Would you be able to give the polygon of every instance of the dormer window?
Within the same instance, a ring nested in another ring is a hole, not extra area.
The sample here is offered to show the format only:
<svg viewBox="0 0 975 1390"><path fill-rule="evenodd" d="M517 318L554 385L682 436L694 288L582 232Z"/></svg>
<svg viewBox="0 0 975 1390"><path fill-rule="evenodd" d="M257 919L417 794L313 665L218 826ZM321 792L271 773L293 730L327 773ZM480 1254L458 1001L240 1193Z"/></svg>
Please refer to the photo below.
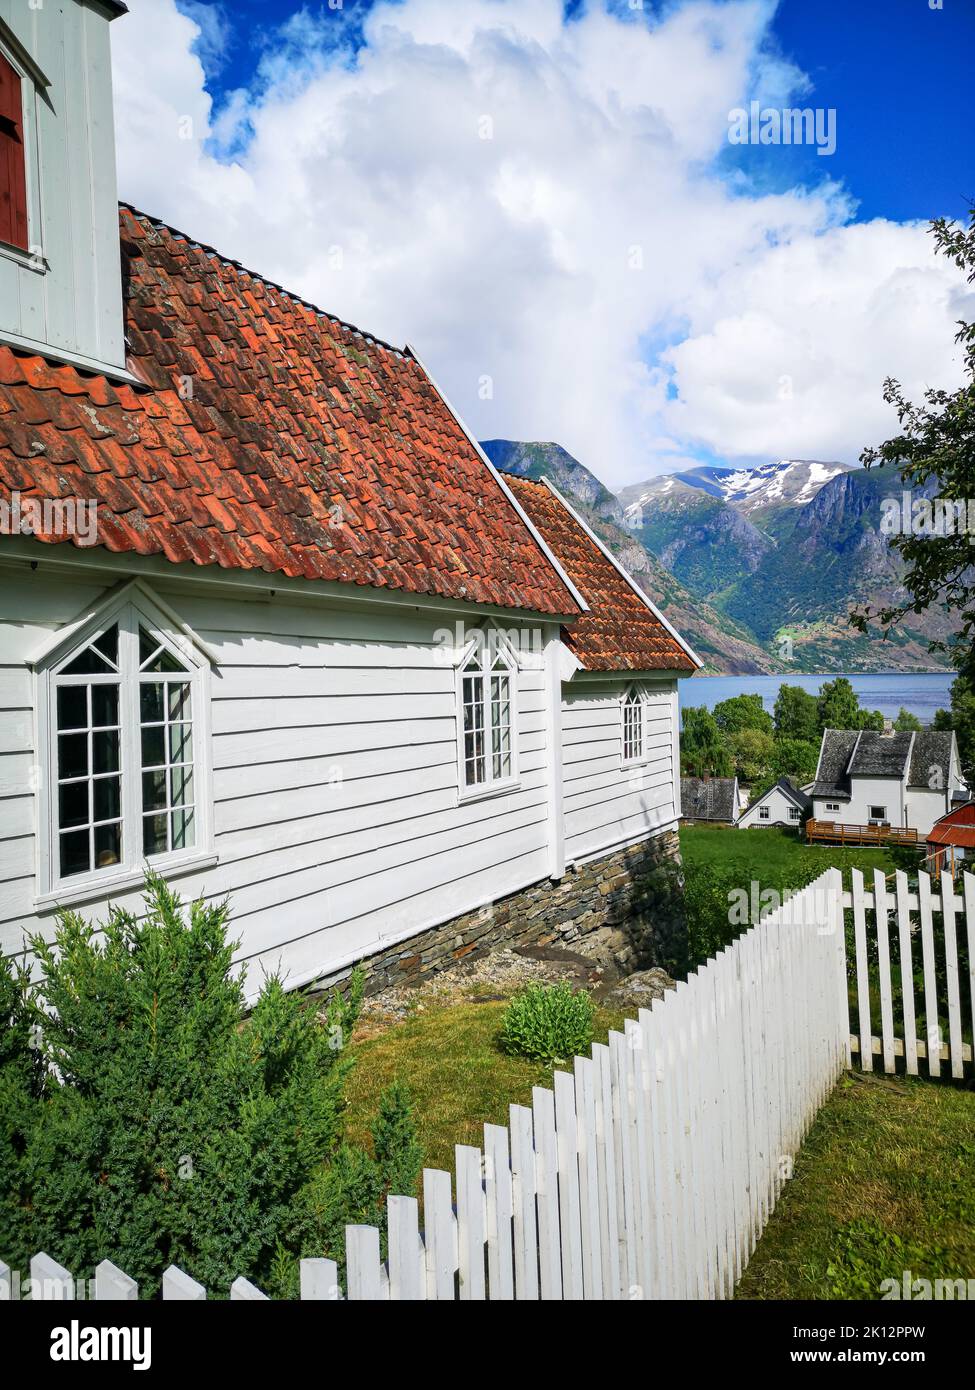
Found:
<svg viewBox="0 0 975 1390"><path fill-rule="evenodd" d="M0 240L23 251L29 250L27 202L27 170L24 131L22 77L0 50Z"/></svg>

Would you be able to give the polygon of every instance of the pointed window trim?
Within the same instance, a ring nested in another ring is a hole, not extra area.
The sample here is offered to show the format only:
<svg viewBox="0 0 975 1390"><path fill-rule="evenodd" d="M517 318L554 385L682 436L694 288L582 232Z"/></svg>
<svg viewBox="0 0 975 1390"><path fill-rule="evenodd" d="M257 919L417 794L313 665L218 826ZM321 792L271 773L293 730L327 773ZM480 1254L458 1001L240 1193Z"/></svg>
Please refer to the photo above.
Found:
<svg viewBox="0 0 975 1390"><path fill-rule="evenodd" d="M456 699L457 717L458 801L464 803L509 792L520 785L518 762L518 659L502 631L489 623L464 647L457 669Z"/></svg>
<svg viewBox="0 0 975 1390"><path fill-rule="evenodd" d="M170 877L213 864L209 690L210 661L141 586L129 583L57 639L35 666L35 700L39 757L37 911L111 896L140 886L147 864Z"/></svg>
<svg viewBox="0 0 975 1390"><path fill-rule="evenodd" d="M638 766L647 760L647 693L646 688L632 682L624 691L621 700L621 767L626 768Z"/></svg>

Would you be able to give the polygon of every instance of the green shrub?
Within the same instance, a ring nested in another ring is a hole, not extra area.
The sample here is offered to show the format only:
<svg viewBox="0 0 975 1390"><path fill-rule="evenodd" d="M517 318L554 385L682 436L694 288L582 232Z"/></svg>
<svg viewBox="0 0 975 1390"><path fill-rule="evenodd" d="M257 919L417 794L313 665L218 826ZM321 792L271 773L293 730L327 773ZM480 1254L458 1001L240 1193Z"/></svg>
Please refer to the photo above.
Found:
<svg viewBox="0 0 975 1390"><path fill-rule="evenodd" d="M54 942L31 941L44 973L35 987L0 970L0 1258L22 1267L41 1248L81 1277L107 1257L139 1282L142 1297L156 1293L163 1270L173 1262L222 1298L238 1274L277 1292L302 1254L341 1256L345 1220L380 1223L384 1198L392 1183L413 1189L420 1162L404 1093L385 1099L384 1144L375 1159L350 1149L343 1140L344 1082L352 1063L345 1049L363 997L361 973L354 977L348 996L333 995L323 1017L306 999L268 978L249 1014L245 1008L243 982L231 967L234 945L227 940L228 905L195 903L188 910L159 877L147 876L144 917L115 910L102 927L65 912L59 920Z"/></svg>
<svg viewBox="0 0 975 1390"><path fill-rule="evenodd" d="M567 982L546 986L532 982L513 997L503 1017L500 1038L503 1050L545 1063L562 1061L588 1050L592 1043L595 1006L586 991L573 991Z"/></svg>

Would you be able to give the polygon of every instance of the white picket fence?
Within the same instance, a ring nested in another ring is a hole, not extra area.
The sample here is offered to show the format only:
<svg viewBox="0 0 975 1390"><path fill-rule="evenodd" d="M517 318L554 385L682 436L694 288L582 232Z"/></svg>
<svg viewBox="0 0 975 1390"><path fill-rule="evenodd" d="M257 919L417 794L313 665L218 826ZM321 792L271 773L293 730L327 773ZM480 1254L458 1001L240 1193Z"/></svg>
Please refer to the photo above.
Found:
<svg viewBox="0 0 975 1390"><path fill-rule="evenodd" d="M423 1171L423 1231L417 1199L391 1196L388 1205L388 1260L382 1263L379 1230L363 1225L346 1228L347 1275L343 1295L333 1260L301 1262L301 1298L367 1300L544 1300L715 1299L730 1296L772 1211L806 1131L849 1059L849 1006L844 943L841 875L833 869L634 1019L554 1078L554 1089L535 1087L531 1106L511 1105L509 1126L484 1125L484 1148L456 1146L455 1172ZM42 1254L31 1263L32 1298L79 1297L70 1273ZM96 1270L92 1294L100 1299L137 1297L135 1282L106 1261ZM162 1281L165 1299L204 1299L207 1291L181 1271L170 1267ZM241 1278L231 1288L230 1298L263 1300L264 1294ZM7 1268L0 1265L0 1296L14 1297Z"/></svg>
<svg viewBox="0 0 975 1390"><path fill-rule="evenodd" d="M918 1075L922 1059L931 1078L942 1076L942 1062L948 1062L952 1079L962 1079L973 1061L972 1028L975 1005L975 876L964 872L959 885L944 871L936 892L928 873L918 873L917 891L911 891L906 873L897 872L890 883L878 869L874 874L872 891L867 891L861 871L852 870L852 892L844 895L844 907L852 909L855 946L855 1014L858 1029L851 1037L851 1047L864 1070L871 1071L877 1056L885 1073L894 1073L900 1057L908 1075ZM920 988L915 989L915 972L921 975ZM874 1022L880 1022L879 1035L874 1032Z"/></svg>

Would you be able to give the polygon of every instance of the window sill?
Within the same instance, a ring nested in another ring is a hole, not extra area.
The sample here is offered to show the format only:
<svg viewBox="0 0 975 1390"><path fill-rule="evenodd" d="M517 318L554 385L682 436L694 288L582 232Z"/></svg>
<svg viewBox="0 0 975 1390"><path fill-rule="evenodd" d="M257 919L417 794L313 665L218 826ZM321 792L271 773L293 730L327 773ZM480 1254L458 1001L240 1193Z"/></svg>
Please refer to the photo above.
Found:
<svg viewBox="0 0 975 1390"><path fill-rule="evenodd" d="M48 264L42 252L27 250L0 239L0 256L9 259L24 268L39 274L46 274L49 268Z"/></svg>
<svg viewBox="0 0 975 1390"><path fill-rule="evenodd" d="M141 868L137 871L129 871L97 879L88 879L75 885L67 885L54 891L36 896L34 900L34 910L40 914L52 913L62 909L78 906L139 888L144 882L145 870ZM195 871L205 870L217 864L219 857L215 852L201 852L185 858L150 866L166 879L179 877Z"/></svg>
<svg viewBox="0 0 975 1390"><path fill-rule="evenodd" d="M640 768L645 767L650 760L648 755L644 755L637 758L621 760L621 771L628 771Z"/></svg>
<svg viewBox="0 0 975 1390"><path fill-rule="evenodd" d="M520 778L510 778L500 782L492 782L461 790L458 794L458 805L463 805L503 795L519 789L521 785Z"/></svg>

